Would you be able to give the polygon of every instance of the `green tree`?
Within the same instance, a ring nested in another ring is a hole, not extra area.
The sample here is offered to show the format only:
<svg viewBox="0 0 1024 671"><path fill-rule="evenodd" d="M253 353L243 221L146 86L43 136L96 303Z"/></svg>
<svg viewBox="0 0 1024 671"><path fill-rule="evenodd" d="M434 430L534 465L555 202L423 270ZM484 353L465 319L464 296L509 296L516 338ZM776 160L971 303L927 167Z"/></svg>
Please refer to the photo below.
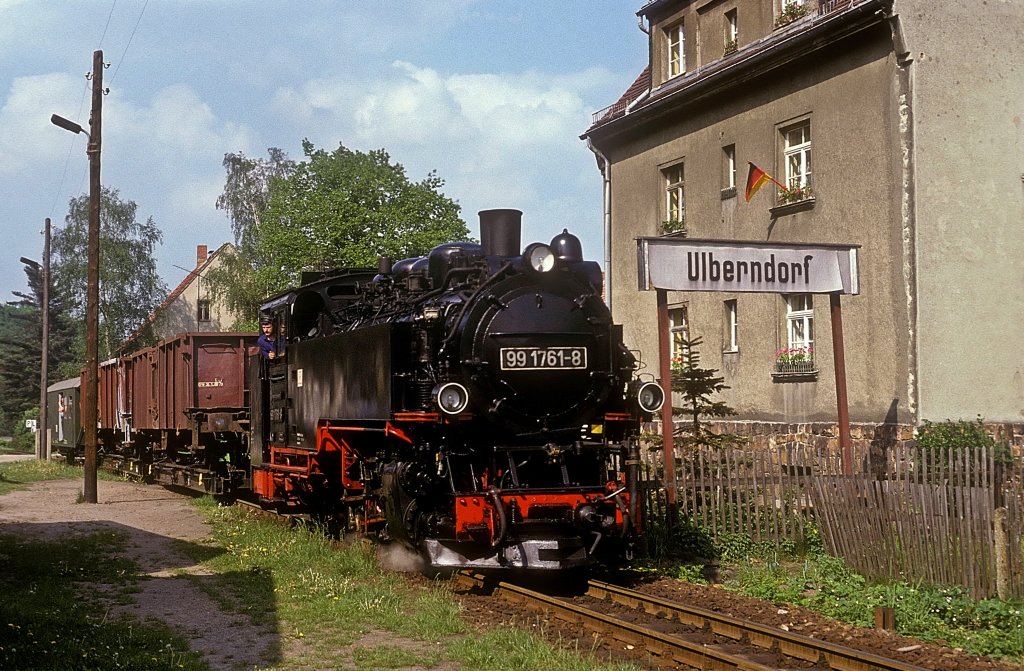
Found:
<svg viewBox="0 0 1024 671"><path fill-rule="evenodd" d="M15 424L27 409L38 406L39 394L39 383L40 341L32 332L32 325L39 317L31 308L19 305L20 301L0 306L0 350L4 351L0 359L0 412L3 422L0 426L0 435L10 435L16 428Z"/></svg>
<svg viewBox="0 0 1024 671"><path fill-rule="evenodd" d="M683 403L682 407L672 407L672 414L687 417L687 423L675 431L675 435L682 436L684 444L693 446L700 445L718 446L739 440L736 436L724 434L715 434L709 431L705 425L706 418L717 418L735 415L736 411L721 400L716 400L712 397L729 388L724 382L724 378L717 375L718 369L700 367L699 347L702 343L702 338L698 337L691 340L682 340L683 353L679 361L673 363L671 385L673 392L678 392L682 395Z"/></svg>
<svg viewBox="0 0 1024 671"><path fill-rule="evenodd" d="M0 360L0 413L7 422L17 422L25 412L33 408L38 412L42 341L42 273L40 267L26 263L25 268L29 292L13 291L18 300L9 302L0 309L0 349L4 353ZM60 297L50 296L48 385L57 380L78 375L79 359L76 349L77 325L67 314ZM0 422L0 430L15 428Z"/></svg>
<svg viewBox="0 0 1024 671"><path fill-rule="evenodd" d="M230 219L235 242L234 249L225 249L221 255L221 264L207 272L208 285L213 295L237 314L244 316L232 327L241 330L256 329L256 314L260 301L270 293L271 288L258 283L254 270L256 266L255 249L270 202L272 184L288 177L294 172L296 164L279 148L268 148L268 159L250 158L241 153L226 153L223 163L226 173L225 188L216 201L216 207L225 211Z"/></svg>
<svg viewBox="0 0 1024 671"><path fill-rule="evenodd" d="M375 266L378 256L385 255L397 259L421 255L440 243L468 238L469 230L460 216L459 204L439 192L445 182L432 172L419 182L410 182L402 165L392 162L386 150L360 152L341 146L330 152L316 148L308 140L302 143L306 161L290 163L279 150L270 150L270 161L254 161L234 154L226 157L227 186L217 205L228 212L235 233L237 253L210 277L230 304L254 324L259 300L298 282L302 270L321 270L344 266Z"/></svg>
<svg viewBox="0 0 1024 671"><path fill-rule="evenodd" d="M157 274L153 250L162 241L162 234L151 217L144 222L137 220L137 203L121 198L118 190L104 187L101 192L99 307L99 352L101 360L113 355L128 336L145 323L148 316L166 296L168 290ZM64 227L55 232L52 240L53 260L52 264L54 293L66 302L71 314L80 319L84 318L86 303L87 269L87 240L89 205L88 194L71 200ZM149 344L145 338L133 343L138 346ZM84 341L80 348L84 353Z"/></svg>

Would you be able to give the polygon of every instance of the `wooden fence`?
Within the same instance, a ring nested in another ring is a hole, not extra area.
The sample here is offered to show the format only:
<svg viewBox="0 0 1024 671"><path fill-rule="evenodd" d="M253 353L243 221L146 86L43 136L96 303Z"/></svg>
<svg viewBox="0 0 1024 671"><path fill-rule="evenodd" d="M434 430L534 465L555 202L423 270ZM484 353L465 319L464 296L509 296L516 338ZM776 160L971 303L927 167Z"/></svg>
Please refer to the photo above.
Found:
<svg viewBox="0 0 1024 671"><path fill-rule="evenodd" d="M805 539L808 524L815 524L826 548L866 576L962 586L978 598L998 595L1024 597L1024 561L1021 544L1024 533L1024 492L1021 469L999 464L988 450L919 453L913 447L890 447L885 456L884 473L861 472L845 477L837 451L794 443L758 449L748 447L688 450L676 457L678 509L714 537L736 532L764 542ZM658 481L648 482L648 515L666 515L665 494ZM867 464L866 455L855 455L855 463Z"/></svg>

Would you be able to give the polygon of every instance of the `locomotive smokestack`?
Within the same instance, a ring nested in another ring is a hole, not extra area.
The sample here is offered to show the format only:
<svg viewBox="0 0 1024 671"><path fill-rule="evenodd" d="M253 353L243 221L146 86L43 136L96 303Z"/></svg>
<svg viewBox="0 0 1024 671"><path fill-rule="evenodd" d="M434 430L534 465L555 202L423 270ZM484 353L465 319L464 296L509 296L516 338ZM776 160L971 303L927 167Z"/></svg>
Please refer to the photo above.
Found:
<svg viewBox="0 0 1024 671"><path fill-rule="evenodd" d="M521 252L521 229L522 211L515 209L492 209L479 211L481 235L481 246L484 256L518 256Z"/></svg>

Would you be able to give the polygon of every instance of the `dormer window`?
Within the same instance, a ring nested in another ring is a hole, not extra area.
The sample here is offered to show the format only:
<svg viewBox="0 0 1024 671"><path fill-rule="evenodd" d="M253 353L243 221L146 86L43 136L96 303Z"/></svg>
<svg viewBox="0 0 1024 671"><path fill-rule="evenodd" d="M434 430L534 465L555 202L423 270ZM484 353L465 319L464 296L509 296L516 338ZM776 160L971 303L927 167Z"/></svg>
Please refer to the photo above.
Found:
<svg viewBox="0 0 1024 671"><path fill-rule="evenodd" d="M681 22L666 29L665 28L666 45L667 49L666 56L666 78L672 78L680 75L685 72L685 47L684 24Z"/></svg>

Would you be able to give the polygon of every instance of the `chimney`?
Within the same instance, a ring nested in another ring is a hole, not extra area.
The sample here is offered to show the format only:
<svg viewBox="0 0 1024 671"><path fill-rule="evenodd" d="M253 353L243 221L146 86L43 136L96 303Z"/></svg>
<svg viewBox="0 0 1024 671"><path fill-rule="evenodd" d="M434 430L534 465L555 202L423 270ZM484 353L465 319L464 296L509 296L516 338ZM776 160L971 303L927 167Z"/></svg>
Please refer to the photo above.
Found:
<svg viewBox="0 0 1024 671"><path fill-rule="evenodd" d="M198 268L203 266L206 262L208 258L208 245L197 245L197 260L196 267Z"/></svg>
<svg viewBox="0 0 1024 671"><path fill-rule="evenodd" d="M479 211L481 238L481 248L485 256L502 256L513 257L522 253L520 248L522 211L515 209L491 209Z"/></svg>

